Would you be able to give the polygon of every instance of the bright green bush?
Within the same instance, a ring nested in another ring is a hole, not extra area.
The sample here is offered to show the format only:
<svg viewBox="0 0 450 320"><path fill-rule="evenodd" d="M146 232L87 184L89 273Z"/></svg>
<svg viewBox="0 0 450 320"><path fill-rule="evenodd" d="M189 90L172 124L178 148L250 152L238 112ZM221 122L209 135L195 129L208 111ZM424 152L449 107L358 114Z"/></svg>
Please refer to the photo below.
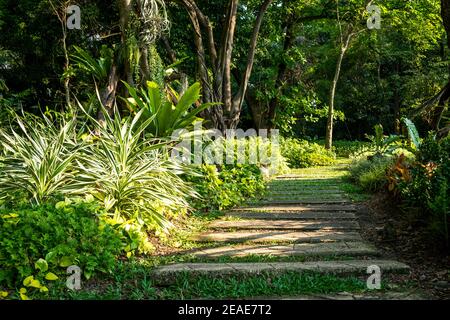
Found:
<svg viewBox="0 0 450 320"><path fill-rule="evenodd" d="M118 231L97 217L103 212L98 205L84 203L69 205L59 202L56 206L48 204L35 207L24 207L16 210L8 209L0 209L0 285L11 288L21 283L25 278L37 274L35 265L40 259L44 259L49 271L56 274L64 274L67 267L71 265L76 265L80 267L84 276L88 278L98 272L109 272L115 264L117 257L123 250L126 244L126 239Z"/></svg>
<svg viewBox="0 0 450 320"><path fill-rule="evenodd" d="M352 155L368 150L370 147L370 143L368 142L356 141L351 141L339 140L337 141L333 141L333 150L336 154L337 155L335 156L348 158Z"/></svg>
<svg viewBox="0 0 450 320"><path fill-rule="evenodd" d="M359 185L364 189L368 191L374 192L381 191L386 185L388 180L387 179L386 173L388 169L393 163L393 159L390 157L375 156L375 157L369 159L365 159L354 161L351 165L349 169L350 175L351 180Z"/></svg>
<svg viewBox="0 0 450 320"><path fill-rule="evenodd" d="M203 165L199 166L199 176L190 176L186 178L192 183L196 190L202 197L194 201L194 207L203 210L220 210L232 207L236 205L241 204L250 198L260 195L265 189L265 183L261 171L258 166L254 165L225 165L221 166L211 165Z"/></svg>
<svg viewBox="0 0 450 320"><path fill-rule="evenodd" d="M281 150L280 145L269 139L260 137L246 137L248 138L230 139L219 138L213 141L206 141L203 145L204 163L209 164L220 164L225 163L229 165L235 165L248 164L255 165L259 167L263 167L267 169L267 175L273 175L283 173L289 169L287 165L286 160L281 154ZM230 155L230 151L232 151L233 155Z"/></svg>
<svg viewBox="0 0 450 320"><path fill-rule="evenodd" d="M335 154L331 151L327 150L322 146L315 143L312 143L305 140L300 140L291 138L281 139L281 153L283 157L285 157L291 168L303 168L317 166L323 166L333 164L335 160Z"/></svg>

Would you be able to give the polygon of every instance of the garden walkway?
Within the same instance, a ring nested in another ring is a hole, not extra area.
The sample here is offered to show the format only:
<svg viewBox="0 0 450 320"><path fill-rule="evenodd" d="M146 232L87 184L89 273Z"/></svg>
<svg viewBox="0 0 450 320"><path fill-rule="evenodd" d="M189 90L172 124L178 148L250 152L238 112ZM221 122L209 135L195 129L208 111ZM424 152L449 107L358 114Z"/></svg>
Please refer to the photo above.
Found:
<svg viewBox="0 0 450 320"><path fill-rule="evenodd" d="M195 236L195 241L206 244L193 254L202 262L174 264L160 267L155 270L156 276L161 279L168 279L180 272L187 272L198 275L224 276L230 274L252 274L266 272L275 272L292 271L298 272L311 271L344 275L367 275L367 266L378 265L383 273L396 272L407 273L410 267L400 262L383 259L372 245L363 241L359 232L360 227L355 215L356 207L343 191L341 177L346 171L345 163L331 167L315 168L295 170L288 174L280 176L269 183L267 192L261 200L239 208L234 209L210 224L209 230Z"/></svg>

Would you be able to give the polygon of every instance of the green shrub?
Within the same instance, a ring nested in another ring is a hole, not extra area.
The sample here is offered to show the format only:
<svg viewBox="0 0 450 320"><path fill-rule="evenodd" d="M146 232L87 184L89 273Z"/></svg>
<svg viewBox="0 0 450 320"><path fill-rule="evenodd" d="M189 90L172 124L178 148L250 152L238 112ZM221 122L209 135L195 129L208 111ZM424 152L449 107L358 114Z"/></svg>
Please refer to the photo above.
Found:
<svg viewBox="0 0 450 320"><path fill-rule="evenodd" d="M200 176L190 176L186 178L195 186L197 192L201 195L201 199L195 200L194 207L203 210L220 210L232 207L236 205L241 204L250 198L260 195L264 191L265 187L264 179L258 166L254 165L249 165L240 164L236 165L225 165L221 166L211 165L202 165L198 168Z"/></svg>
<svg viewBox="0 0 450 320"><path fill-rule="evenodd" d="M148 81L146 84L147 89L142 88L138 91L126 83L125 84L131 97L125 100L131 109L135 112L142 110L144 119L152 119L150 124L147 129L154 137L169 137L175 130L193 127L193 123L199 120L198 115L203 111L214 104L206 104L193 108L195 104L200 98L200 92L201 86L198 82L188 88L184 94L180 96L172 89L171 93L178 102L175 106L165 95L163 95L161 89L157 83Z"/></svg>
<svg viewBox="0 0 450 320"><path fill-rule="evenodd" d="M323 166L333 164L335 160L335 155L332 151L326 150L323 146L317 145L319 144L309 142L305 140L300 140L291 138L281 139L281 152L282 156L286 158L291 168L303 168L317 166Z"/></svg>
<svg viewBox="0 0 450 320"><path fill-rule="evenodd" d="M366 151L370 148L370 143L368 142L354 141L348 141L340 140L338 141L334 141L333 144L333 150L336 154L337 157L343 157L347 158L353 155Z"/></svg>
<svg viewBox="0 0 450 320"><path fill-rule="evenodd" d="M21 117L15 114L16 125L20 128L17 132L13 129L8 132L0 128L0 145L4 153L4 157L0 157L0 199L6 199L13 194L21 193L34 204L41 203L60 193L69 192L74 176L74 164L78 150L83 146L76 143L76 138L74 134L76 124L74 119L56 125L47 116L41 119L28 115Z"/></svg>
<svg viewBox="0 0 450 320"><path fill-rule="evenodd" d="M125 245L124 237L110 225L101 221L98 217L102 212L98 206L85 203L70 205L59 203L55 206L48 204L35 207L25 207L17 210L5 209L0 210L0 286L14 287L26 278L36 273L35 265L40 259L44 259L49 271L56 274L63 274L68 266L75 265L80 267L86 279L97 272L109 272L115 264L117 257L122 251Z"/></svg>
<svg viewBox="0 0 450 320"><path fill-rule="evenodd" d="M172 160L164 148L166 144L159 143L153 139L143 139L143 134L152 120L150 118L141 123L142 110L134 116L126 119L121 119L117 111L114 119L107 118L105 126L92 119L101 135L81 152L78 168L79 172L75 178L78 189L73 192L90 193L100 202L116 222L120 223L140 225L145 230L161 229L167 231L172 225L167 217L169 213L185 211L188 207L187 197L196 195L192 189L178 176L186 171L180 164Z"/></svg>
<svg viewBox="0 0 450 320"><path fill-rule="evenodd" d="M368 159L358 160L352 163L349 169L350 175L350 179L355 182L365 190L373 192L381 191L386 185L388 180L387 179L386 173L388 169L393 163L393 159L390 157L375 156L369 160Z"/></svg>
<svg viewBox="0 0 450 320"><path fill-rule="evenodd" d="M416 161L407 167L408 173L408 178L398 184L397 188L400 195L405 204L411 207L420 208L422 217L428 220L430 228L433 234L445 239L448 246L449 242L449 234L450 206L448 200L450 197L450 137L438 142L432 134L421 142L420 147L416 155Z"/></svg>

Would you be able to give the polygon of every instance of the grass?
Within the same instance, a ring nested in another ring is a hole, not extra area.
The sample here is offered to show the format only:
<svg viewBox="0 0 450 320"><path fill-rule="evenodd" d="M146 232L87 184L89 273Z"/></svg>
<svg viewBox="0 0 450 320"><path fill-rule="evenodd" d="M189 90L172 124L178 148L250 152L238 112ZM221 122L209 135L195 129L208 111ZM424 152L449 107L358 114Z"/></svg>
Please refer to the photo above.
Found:
<svg viewBox="0 0 450 320"><path fill-rule="evenodd" d="M236 276L232 276L225 278L216 278L202 277L198 278L193 282L187 273L178 277L174 285L160 291L159 296L165 299L180 299L212 298L219 299L248 298L260 296L273 297L277 296L307 294L319 293L324 294L341 292L345 291L350 292L361 292L365 290L365 283L359 279L351 277L345 278L341 278L331 275L323 275L312 273L297 273L289 272L278 275L254 275L246 277Z"/></svg>
<svg viewBox="0 0 450 320"><path fill-rule="evenodd" d="M346 182L342 182L341 186L340 184L340 189L344 192L345 192L348 198L355 202L363 202L369 200L371 196L367 193L360 187L352 183Z"/></svg>
<svg viewBox="0 0 450 320"><path fill-rule="evenodd" d="M199 256L195 256L192 254L179 254L181 255L158 256L147 258L140 263L149 266L156 266L177 263L249 263L272 262L296 262L319 261L336 261L351 260L355 259L354 257L342 255L309 255L307 256L303 255L291 256L257 255L256 254L244 256L222 256L214 258L208 258Z"/></svg>
<svg viewBox="0 0 450 320"><path fill-rule="evenodd" d="M259 296L273 297L287 295L314 294L328 294L342 292L364 292L366 287L365 281L354 277L340 277L332 275L325 275L311 272L305 273L288 272L275 275L264 274L243 276L229 276L225 278L217 277L199 276L194 279L187 273L179 274L172 285L163 287L155 284L149 275L149 267L135 262L120 262L113 274L92 281L82 282L82 291L70 291L64 288L64 283L49 288L49 294L38 298L45 299L105 300L136 299L186 299L209 298L219 299L232 298L249 298Z"/></svg>

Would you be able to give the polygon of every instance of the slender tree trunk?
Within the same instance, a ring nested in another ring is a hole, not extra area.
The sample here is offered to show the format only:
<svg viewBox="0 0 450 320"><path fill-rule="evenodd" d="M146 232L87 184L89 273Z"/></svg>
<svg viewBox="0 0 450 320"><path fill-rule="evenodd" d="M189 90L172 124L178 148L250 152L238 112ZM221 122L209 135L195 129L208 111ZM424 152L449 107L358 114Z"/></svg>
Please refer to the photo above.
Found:
<svg viewBox="0 0 450 320"><path fill-rule="evenodd" d="M400 124L401 108L401 100L400 91L398 85L396 84L394 88L394 130L396 134L400 134L401 132ZM396 64L396 74L399 75L400 73L400 66L398 61Z"/></svg>
<svg viewBox="0 0 450 320"><path fill-rule="evenodd" d="M110 117L114 115L114 105L117 89L119 78L117 68L114 64L111 68L108 80L107 86L102 90L101 95L101 102ZM102 124L104 124L106 115L104 115L102 110L99 110L97 117L98 121Z"/></svg>
<svg viewBox="0 0 450 320"><path fill-rule="evenodd" d="M72 110L70 95L70 77L68 73L70 65L70 61L67 46L67 32L65 24L64 24L62 28L63 28L63 47L65 59L65 63L64 70L66 74L64 80L64 84L65 94L66 104L70 111L71 108Z"/></svg>
<svg viewBox="0 0 450 320"><path fill-rule="evenodd" d="M140 48L140 60L141 80L141 84L145 84L150 78L150 73L149 58L148 49L147 45L145 45Z"/></svg>
<svg viewBox="0 0 450 320"><path fill-rule="evenodd" d="M57 17L60 22L62 31L62 43L64 55L65 60L64 69L65 76L63 84L65 93L65 99L67 108L71 109L70 88L70 77L68 73L70 65L70 62L67 45L67 24L66 26L67 18L67 13L66 9L69 4L69 1L65 1L61 3L57 6L55 6L52 0L50 0L49 3Z"/></svg>
<svg viewBox="0 0 450 320"><path fill-rule="evenodd" d="M344 56L346 52L351 39L351 35L349 34L346 39L345 43L342 44L336 65L335 73L330 92L329 105L326 132L325 144L325 148L329 150L332 146L333 136L334 112L335 104L335 96L337 84L340 76L341 67Z"/></svg>
<svg viewBox="0 0 450 320"><path fill-rule="evenodd" d="M223 100L225 113L228 114L232 113L232 90L231 75L232 55L234 43L234 38L236 26L238 0L232 0L230 3L229 22L227 26L228 30L226 34L226 41L224 45L225 49L224 57L223 70L224 77L223 86ZM229 125L229 119L226 119L226 124Z"/></svg>
<svg viewBox="0 0 450 320"><path fill-rule="evenodd" d="M253 30L251 39L250 44L250 48L247 59L247 63L242 80L238 91L235 96L233 100L233 105L231 117L229 121L230 128L236 128L239 122L242 107L245 97L253 67L254 63L255 52L259 35L260 30L264 16L266 12L271 4L273 0L265 0L261 6L258 13Z"/></svg>
<svg viewBox="0 0 450 320"><path fill-rule="evenodd" d="M121 36L121 41L122 45L126 46L127 40L127 31L130 13L131 11L131 0L119 0L118 7L119 5L119 20ZM131 61L128 59L124 59L123 79L125 79L132 82L129 83L132 85L133 78L131 72Z"/></svg>

